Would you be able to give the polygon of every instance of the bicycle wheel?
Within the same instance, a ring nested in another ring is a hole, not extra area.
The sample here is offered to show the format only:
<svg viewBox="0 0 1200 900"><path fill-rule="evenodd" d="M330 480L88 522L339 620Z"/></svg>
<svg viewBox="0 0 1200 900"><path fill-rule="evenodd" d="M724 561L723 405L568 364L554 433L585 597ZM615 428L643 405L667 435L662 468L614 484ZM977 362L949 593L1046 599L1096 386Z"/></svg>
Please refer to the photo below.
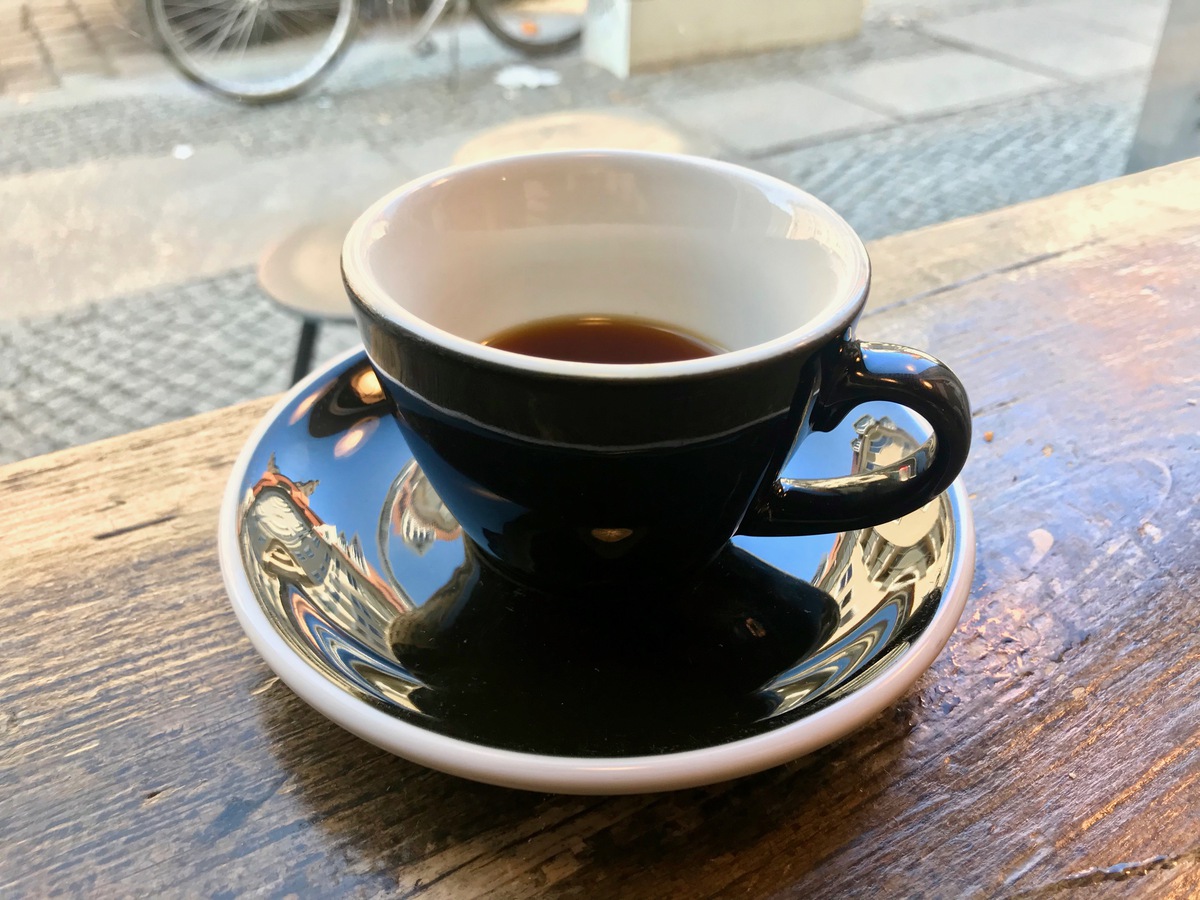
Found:
<svg viewBox="0 0 1200 900"><path fill-rule="evenodd" d="M472 7L486 28L503 43L528 56L535 57L549 55L567 50L579 42L588 0L471 0Z"/></svg>
<svg viewBox="0 0 1200 900"><path fill-rule="evenodd" d="M291 98L303 91L332 66L348 44L357 16L357 0L146 0L151 23L162 39L166 55L187 78L217 93L242 102L263 103Z"/></svg>

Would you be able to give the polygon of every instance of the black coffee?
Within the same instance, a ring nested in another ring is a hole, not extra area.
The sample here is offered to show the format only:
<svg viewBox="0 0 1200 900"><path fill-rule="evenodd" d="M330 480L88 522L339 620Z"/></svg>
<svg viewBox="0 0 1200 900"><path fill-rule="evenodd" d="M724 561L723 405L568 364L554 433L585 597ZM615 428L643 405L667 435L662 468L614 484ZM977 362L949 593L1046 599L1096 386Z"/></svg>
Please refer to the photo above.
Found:
<svg viewBox="0 0 1200 900"><path fill-rule="evenodd" d="M487 345L526 355L569 361L620 364L658 363L709 357L721 353L721 349L697 337L662 324L633 317L589 316L548 318L508 329L483 341Z"/></svg>

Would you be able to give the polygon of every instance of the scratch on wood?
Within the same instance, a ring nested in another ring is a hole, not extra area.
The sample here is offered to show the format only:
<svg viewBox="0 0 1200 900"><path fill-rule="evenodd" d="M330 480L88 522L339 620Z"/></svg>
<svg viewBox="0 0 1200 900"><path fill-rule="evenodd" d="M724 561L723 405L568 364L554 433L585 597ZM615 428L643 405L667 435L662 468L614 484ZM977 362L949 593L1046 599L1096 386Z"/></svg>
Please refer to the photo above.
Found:
<svg viewBox="0 0 1200 900"><path fill-rule="evenodd" d="M93 535L93 540L100 541L109 539L143 529L152 527L169 522L177 518L175 513L155 519L119 528Z"/></svg>
<svg viewBox="0 0 1200 900"><path fill-rule="evenodd" d="M251 691L249 696L258 696L270 690L281 681L277 676L269 678L262 684Z"/></svg>
<svg viewBox="0 0 1200 900"><path fill-rule="evenodd" d="M995 276L1002 275L1058 258L1081 249L1096 242L1090 240L1059 250L1044 253L1029 257L1002 267L985 271L905 297L888 304L868 309L867 316L878 314L886 310L894 310L918 301L956 290L991 278Z"/></svg>
<svg viewBox="0 0 1200 900"><path fill-rule="evenodd" d="M1010 887L1018 881L1039 863L1053 852L1051 847L1043 847L1033 853L1017 868L1004 879L1004 884Z"/></svg>
<svg viewBox="0 0 1200 900"><path fill-rule="evenodd" d="M1181 863L1200 859L1200 846L1182 853L1158 855L1144 860L1118 863L1110 866L1094 867L1071 874L1049 884L1012 895L1012 900L1032 900L1055 895L1068 890L1138 877L1173 868Z"/></svg>
<svg viewBox="0 0 1200 900"><path fill-rule="evenodd" d="M994 402L980 407L972 411L973 418L992 413L1009 407L1018 402L1020 398L1013 397L1007 399Z"/></svg>
<svg viewBox="0 0 1200 900"><path fill-rule="evenodd" d="M1103 808L1080 824L1079 830L1084 833L1102 819L1109 815L1129 797L1143 790L1144 786L1155 778L1162 769L1192 749L1186 744L1180 744L1171 751L1160 758L1134 783L1111 799Z"/></svg>
<svg viewBox="0 0 1200 900"><path fill-rule="evenodd" d="M425 881L424 876L419 876L408 889L398 896L404 900L418 896L448 878L483 860L499 856L531 840L531 835L518 831L505 842L478 851L437 873L435 877ZM553 825L556 832L568 825L593 813L602 806L603 802L587 805L571 814L556 820Z"/></svg>
<svg viewBox="0 0 1200 900"><path fill-rule="evenodd" d="M63 754L63 758L67 758L87 753L97 748L100 744L99 740L95 740L73 749Z"/></svg>

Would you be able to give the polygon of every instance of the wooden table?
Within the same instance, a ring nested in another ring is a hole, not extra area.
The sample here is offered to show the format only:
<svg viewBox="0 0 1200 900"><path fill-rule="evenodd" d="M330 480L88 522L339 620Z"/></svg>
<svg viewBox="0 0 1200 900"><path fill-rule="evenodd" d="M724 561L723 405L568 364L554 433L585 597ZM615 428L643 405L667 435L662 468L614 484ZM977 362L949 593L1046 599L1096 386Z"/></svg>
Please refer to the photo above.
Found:
<svg viewBox="0 0 1200 900"><path fill-rule="evenodd" d="M538 897L1023 897L1200 896L1200 625L1200 163L1187 163L875 243L876 285L860 334L926 347L956 367L971 391L976 413L976 443L965 476L977 516L979 566L966 616L935 665L895 708L855 735L804 760L737 782L674 794L603 799L536 795L473 784L398 760L343 732L291 695L251 650L226 602L215 556L216 513L224 481L238 448L271 401L254 402L0 469L4 622L0 632L0 896L72 895Z"/></svg>

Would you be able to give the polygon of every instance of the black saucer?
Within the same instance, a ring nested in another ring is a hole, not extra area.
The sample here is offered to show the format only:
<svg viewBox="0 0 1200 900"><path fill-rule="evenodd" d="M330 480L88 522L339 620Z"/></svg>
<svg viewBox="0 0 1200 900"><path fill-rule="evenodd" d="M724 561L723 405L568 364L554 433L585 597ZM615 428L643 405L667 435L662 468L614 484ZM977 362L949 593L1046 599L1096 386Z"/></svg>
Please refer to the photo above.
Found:
<svg viewBox="0 0 1200 900"><path fill-rule="evenodd" d="M798 538L738 538L702 573L644 596L632 591L585 597L553 596L523 588L492 567L463 537L412 460L362 351L335 362L302 385L270 416L243 454L222 520L222 559L235 608L259 650L300 694L347 727L397 752L438 766L429 746L505 750L541 759L670 758L784 730L857 692L896 693L920 673L954 627L969 585L973 554L959 545L971 528L959 487L904 519L862 531ZM865 470L911 451L925 436L906 410L880 402L862 409L856 424L810 438L784 475L812 477ZM389 735L387 720L354 711L363 703L406 726ZM843 732L870 715L863 701L839 726ZM446 764L449 770L504 783L493 772ZM451 739L446 745L414 735L414 730ZM918 643L921 661L904 659Z"/></svg>

